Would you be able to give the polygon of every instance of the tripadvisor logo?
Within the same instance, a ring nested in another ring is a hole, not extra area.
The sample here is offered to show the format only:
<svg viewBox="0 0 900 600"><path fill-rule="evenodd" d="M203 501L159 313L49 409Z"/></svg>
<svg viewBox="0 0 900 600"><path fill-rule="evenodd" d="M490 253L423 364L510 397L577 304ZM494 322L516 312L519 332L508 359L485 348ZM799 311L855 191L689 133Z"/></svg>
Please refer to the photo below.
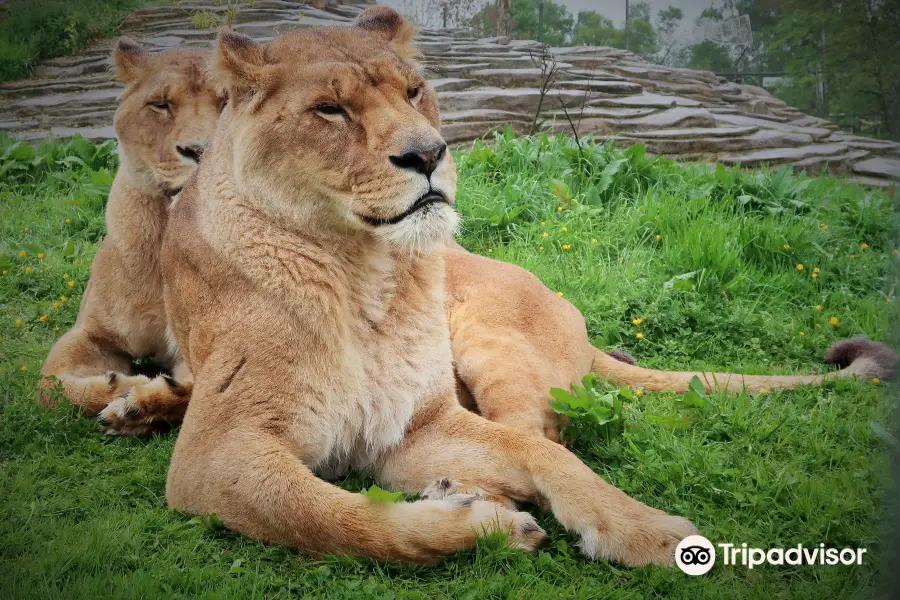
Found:
<svg viewBox="0 0 900 600"><path fill-rule="evenodd" d="M778 565L861 565L867 548L827 548L823 542L816 546L806 547L801 544L788 548L774 548L766 549L749 547L746 543L739 545L727 543L722 543L715 545L720 549L723 565L728 566L740 565L752 569L763 564ZM712 543L704 536L694 535L682 540L675 549L675 562L682 571L690 575L701 575L710 571L716 561L716 551Z"/></svg>

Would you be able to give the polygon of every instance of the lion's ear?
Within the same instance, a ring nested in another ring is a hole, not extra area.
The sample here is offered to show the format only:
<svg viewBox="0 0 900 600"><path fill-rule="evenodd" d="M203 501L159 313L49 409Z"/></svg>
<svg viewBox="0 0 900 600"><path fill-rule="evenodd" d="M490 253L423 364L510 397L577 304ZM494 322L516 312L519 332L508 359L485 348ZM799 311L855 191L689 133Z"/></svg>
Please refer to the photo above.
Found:
<svg viewBox="0 0 900 600"><path fill-rule="evenodd" d="M150 53L134 41L127 37L123 37L118 39L111 56L111 64L115 78L119 81L125 83L129 83L137 79L146 69L148 65L150 57Z"/></svg>
<svg viewBox="0 0 900 600"><path fill-rule="evenodd" d="M385 6L375 6L367 9L357 17L354 26L377 33L390 43L405 46L409 45L415 34L415 28L405 18L392 8Z"/></svg>
<svg viewBox="0 0 900 600"><path fill-rule="evenodd" d="M210 67L210 79L220 92L226 92L234 99L239 99L248 92L257 90L263 86L266 73L264 46L256 42L249 37L226 28L219 31L215 50L212 55Z"/></svg>

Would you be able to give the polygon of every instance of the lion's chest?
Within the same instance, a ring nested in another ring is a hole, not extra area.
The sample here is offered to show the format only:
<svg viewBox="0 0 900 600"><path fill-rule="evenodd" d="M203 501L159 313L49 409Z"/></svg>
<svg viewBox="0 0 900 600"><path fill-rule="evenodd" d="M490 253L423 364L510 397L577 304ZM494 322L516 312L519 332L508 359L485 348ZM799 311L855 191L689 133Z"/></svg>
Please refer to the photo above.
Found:
<svg viewBox="0 0 900 600"><path fill-rule="evenodd" d="M337 370L329 396L329 406L320 453L314 462L323 470L352 466L361 467L370 464L379 454L399 444L416 411L428 402L447 393L453 393L454 385L448 327L443 306L443 278L407 278L396 281L387 276L351 290L347 321L341 344L341 368Z"/></svg>

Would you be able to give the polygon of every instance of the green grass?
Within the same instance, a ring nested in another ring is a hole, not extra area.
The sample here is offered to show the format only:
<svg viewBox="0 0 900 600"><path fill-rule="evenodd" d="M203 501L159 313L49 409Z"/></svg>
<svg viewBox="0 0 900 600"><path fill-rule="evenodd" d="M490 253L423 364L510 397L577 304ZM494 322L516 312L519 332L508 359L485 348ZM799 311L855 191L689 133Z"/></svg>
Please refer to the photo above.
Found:
<svg viewBox="0 0 900 600"><path fill-rule="evenodd" d="M863 567L718 567L702 578L658 568L626 569L580 557L571 538L545 513L539 517L549 534L548 543L534 556L510 551L494 537L434 568L405 567L339 557L315 560L218 529L209 522L165 510L164 481L174 434L144 440L106 438L92 421L76 417L68 409L39 410L34 391L40 364L55 339L73 323L90 264L104 230L102 209L115 159L109 146L97 149L82 142L27 148L0 139L0 569L0 598L262 597L483 598L810 598L870 595L880 581L879 567L886 555L881 505L887 480L885 446L896 443L879 426L895 422L882 385L857 380L758 395L710 394L702 407L686 406L672 393L649 393L624 404L624 431L607 440L576 424L570 447L600 474L644 502L691 518L710 540L763 547L824 544L869 548ZM644 365L665 368L701 367L756 372L786 372L822 369L821 354L832 341L861 332L882 340L892 319L900 231L889 195L821 178L683 165L644 156L639 146L623 152L566 138L501 139L457 155L463 243L473 251L525 266L581 308L597 345L629 349ZM343 484L358 491L372 482L357 475Z"/></svg>
<svg viewBox="0 0 900 600"><path fill-rule="evenodd" d="M34 63L38 60L74 54L94 39L118 35L118 23L127 14L148 0L10 0L0 4L0 81L19 79L29 77Z"/></svg>

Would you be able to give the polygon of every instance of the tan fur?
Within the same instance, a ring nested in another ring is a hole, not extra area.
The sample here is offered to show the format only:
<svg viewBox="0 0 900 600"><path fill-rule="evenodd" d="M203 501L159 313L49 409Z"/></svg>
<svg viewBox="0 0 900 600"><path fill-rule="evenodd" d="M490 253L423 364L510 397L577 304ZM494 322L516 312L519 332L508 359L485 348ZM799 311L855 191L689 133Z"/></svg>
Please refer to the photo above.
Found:
<svg viewBox="0 0 900 600"><path fill-rule="evenodd" d="M121 39L111 55L116 78L126 84L114 120L119 143L121 165L112 186L106 211L107 234L92 264L90 281L83 297L75 326L56 343L42 368L41 401L49 405L64 397L87 413L95 415L132 388L148 385L147 389L133 394L150 398L161 406L179 403L170 416L178 421L190 392L190 376L167 341L160 266L158 256L171 195L181 188L195 170L198 163L178 150L205 147L223 103L204 79L206 53L186 50L168 50L153 56L126 38ZM130 375L132 358L148 356L167 369L176 369L183 382L172 386L164 379ZM130 433L147 432L132 422ZM169 109L151 106L167 101ZM141 419L140 413L129 409L129 415Z"/></svg>
<svg viewBox="0 0 900 600"><path fill-rule="evenodd" d="M485 419L462 408L456 400L450 333L444 302L445 258L440 246L455 229L455 173L450 155L427 149L442 147L433 91L425 87L397 33L407 26L392 10L377 7L361 15L356 28L293 31L263 47L235 34L222 33L214 65L217 81L228 81L231 97L198 175L173 208L162 251L166 306L177 343L195 376L194 391L176 445L167 481L167 498L172 508L198 514L216 513L230 529L313 553L343 551L375 557L429 563L474 544L478 531L498 528L509 532L513 545L532 550L544 535L531 516L490 500L491 495L547 506L565 527L579 535L584 553L630 565L671 564L675 544L697 530L687 521L648 507L606 483L559 444ZM315 475L344 468L370 468L384 485L426 495L418 502L386 504L333 487ZM429 189L442 191L448 201L410 212ZM435 158L433 173L409 167L411 152ZM335 115L334 106L344 107L348 116Z"/></svg>

